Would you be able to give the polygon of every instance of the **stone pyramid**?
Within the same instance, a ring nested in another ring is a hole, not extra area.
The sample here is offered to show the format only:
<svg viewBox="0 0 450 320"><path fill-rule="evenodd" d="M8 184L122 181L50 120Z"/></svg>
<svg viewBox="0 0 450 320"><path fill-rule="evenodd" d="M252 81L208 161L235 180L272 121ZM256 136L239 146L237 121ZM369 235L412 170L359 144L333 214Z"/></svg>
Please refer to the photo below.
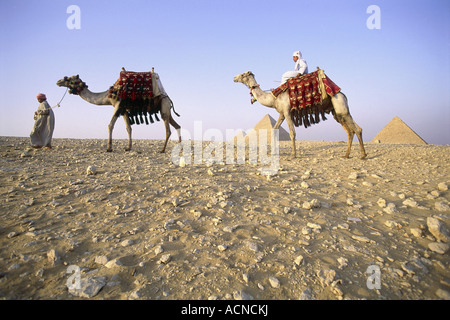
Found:
<svg viewBox="0 0 450 320"><path fill-rule="evenodd" d="M396 116L377 134L371 142L377 143L396 144L419 144L426 145L427 143L416 133L398 117Z"/></svg>
<svg viewBox="0 0 450 320"><path fill-rule="evenodd" d="M265 134L259 131L262 130L267 130L267 143L270 144L271 142L272 130L276 123L277 123L270 115L266 114L255 126L252 130L249 131L245 137L245 142L247 143L249 138L252 134L256 134L257 138L258 143L260 134L262 135ZM279 141L290 141L291 139L288 132L282 127L281 126L278 130L279 136Z"/></svg>
<svg viewBox="0 0 450 320"><path fill-rule="evenodd" d="M274 126L277 122L268 114L266 114L255 126L253 129L248 132L245 136L245 143L247 144L251 135L256 134L257 138L257 142L259 142L260 129L265 129L267 134L267 143L270 144L271 142L271 133ZM284 128L280 126L279 131L279 141L290 141L290 137L288 132ZM237 136L242 136L243 132L240 132L235 136L234 141L239 137Z"/></svg>

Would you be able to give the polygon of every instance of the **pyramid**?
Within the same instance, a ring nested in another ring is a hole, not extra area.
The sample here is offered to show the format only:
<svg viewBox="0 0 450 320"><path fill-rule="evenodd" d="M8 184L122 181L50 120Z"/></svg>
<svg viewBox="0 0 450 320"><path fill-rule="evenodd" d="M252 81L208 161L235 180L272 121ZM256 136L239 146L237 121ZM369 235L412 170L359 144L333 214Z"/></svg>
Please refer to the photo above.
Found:
<svg viewBox="0 0 450 320"><path fill-rule="evenodd" d="M248 132L245 136L245 143L247 144L251 135L256 134L257 138L257 142L259 143L259 134L260 134L259 130L265 129L267 133L267 143L271 145L271 136L272 130L276 122L269 114L266 114L255 126L253 129ZM279 141L290 141L290 137L288 132L280 126L279 131ZM242 136L244 134L241 130L234 138L235 143L237 138Z"/></svg>
<svg viewBox="0 0 450 320"><path fill-rule="evenodd" d="M417 144L426 145L427 143L416 133L398 117L396 116L377 134L371 142L377 143L396 144Z"/></svg>

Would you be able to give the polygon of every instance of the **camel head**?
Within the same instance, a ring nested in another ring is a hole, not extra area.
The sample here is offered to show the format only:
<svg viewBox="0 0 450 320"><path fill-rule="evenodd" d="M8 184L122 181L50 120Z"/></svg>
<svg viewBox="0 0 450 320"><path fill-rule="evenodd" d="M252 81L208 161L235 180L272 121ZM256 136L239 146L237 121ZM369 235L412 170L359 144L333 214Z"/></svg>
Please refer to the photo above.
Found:
<svg viewBox="0 0 450 320"><path fill-rule="evenodd" d="M234 77L234 82L239 82L249 87L255 85L256 83L253 73L251 71L247 71L247 72L241 74Z"/></svg>
<svg viewBox="0 0 450 320"><path fill-rule="evenodd" d="M74 76L68 77L67 76L62 79L58 80L56 84L60 87L65 87L69 88L69 93L76 95L77 95L84 89L88 87L85 82L84 82L79 78L79 74Z"/></svg>

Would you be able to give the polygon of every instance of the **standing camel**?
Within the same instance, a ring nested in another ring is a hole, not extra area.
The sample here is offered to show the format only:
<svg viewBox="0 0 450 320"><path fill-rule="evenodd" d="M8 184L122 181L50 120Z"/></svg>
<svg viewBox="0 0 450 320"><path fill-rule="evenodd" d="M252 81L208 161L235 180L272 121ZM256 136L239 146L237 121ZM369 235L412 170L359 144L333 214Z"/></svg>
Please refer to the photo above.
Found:
<svg viewBox="0 0 450 320"><path fill-rule="evenodd" d="M263 91L257 83L252 72L248 71L234 77L234 82L241 82L249 88L251 93L260 104L270 108L275 108L280 115L273 129L278 129L285 118L288 124L292 146L292 152L291 157L295 159L296 155L295 138L296 136L294 123L291 112L290 101L289 94L287 90L282 93L276 98L270 93ZM361 153L361 159L364 159L367 155L365 151L362 136L362 130L355 122L350 114L346 96L340 92L331 97L329 96L323 100L321 108L327 113L331 112L337 122L343 126L348 136L348 147L344 159L349 157L354 134L358 137Z"/></svg>
<svg viewBox="0 0 450 320"><path fill-rule="evenodd" d="M117 97L111 97L110 90L98 93L91 92L86 84L77 76L68 77L58 80L56 84L61 87L67 87L72 94L78 95L87 102L97 105L112 105L114 108L114 114L108 126L109 135L107 152L112 152L112 133L116 122L121 113L121 99ZM171 133L170 126L171 125L175 128L178 134L179 142L181 142L181 136L180 127L173 118L171 113L172 103L170 99L167 95L162 94L159 96L154 98L154 102L160 110L160 114L164 122L166 133L166 137L164 145L160 152L164 154ZM128 147L124 150L130 151L132 147L132 130L130 120L127 114L122 112L128 134L129 140ZM157 77L157 74L152 72L152 75Z"/></svg>

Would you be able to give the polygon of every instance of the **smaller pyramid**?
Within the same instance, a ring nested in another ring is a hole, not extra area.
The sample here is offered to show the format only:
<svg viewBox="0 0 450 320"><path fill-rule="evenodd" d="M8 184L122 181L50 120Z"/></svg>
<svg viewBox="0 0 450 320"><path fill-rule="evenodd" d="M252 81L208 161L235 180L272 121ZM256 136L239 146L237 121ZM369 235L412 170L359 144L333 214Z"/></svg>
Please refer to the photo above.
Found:
<svg viewBox="0 0 450 320"><path fill-rule="evenodd" d="M371 142L375 143L394 144L417 144L426 145L427 143L405 123L398 117L396 116L377 134Z"/></svg>
<svg viewBox="0 0 450 320"><path fill-rule="evenodd" d="M272 129L273 129L276 122L269 114L267 114L254 126L253 130L257 131L257 132L262 129L266 129L267 130L267 134L270 140L270 138ZM283 128L280 125L279 130L279 140L282 141L288 141L290 140L290 136L288 132Z"/></svg>
<svg viewBox="0 0 450 320"><path fill-rule="evenodd" d="M265 134L259 130L266 130L267 143L271 145L271 136L273 128L276 122L268 113L255 125L255 127L248 132L245 136L245 143L247 144L251 136L256 134L257 139L257 143L259 143L259 136ZM290 141L290 135L285 129L280 126L279 131L279 141ZM243 132L241 131L235 136L234 141L236 142L238 136L242 138Z"/></svg>

